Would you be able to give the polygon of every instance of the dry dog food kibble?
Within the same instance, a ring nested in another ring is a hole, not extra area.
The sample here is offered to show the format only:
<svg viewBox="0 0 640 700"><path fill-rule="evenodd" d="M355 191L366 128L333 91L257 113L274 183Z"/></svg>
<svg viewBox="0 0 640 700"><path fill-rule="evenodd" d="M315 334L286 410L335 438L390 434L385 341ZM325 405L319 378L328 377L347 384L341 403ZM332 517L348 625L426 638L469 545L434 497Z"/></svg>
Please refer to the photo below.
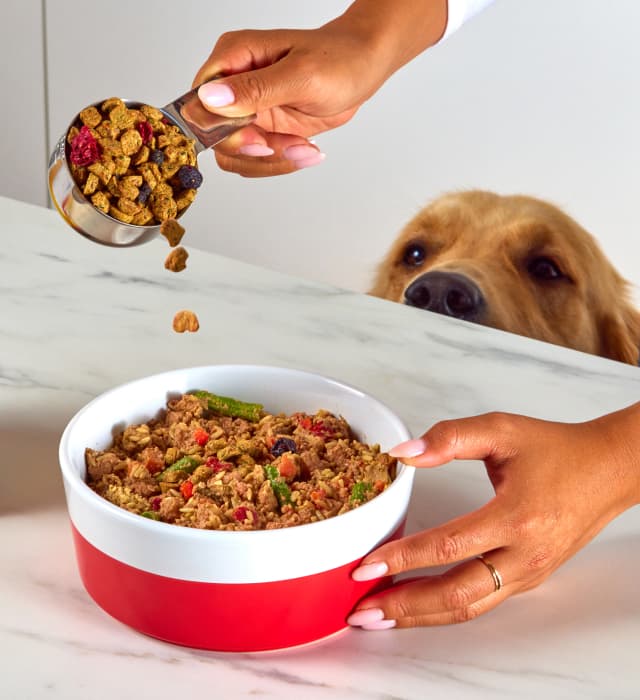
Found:
<svg viewBox="0 0 640 700"><path fill-rule="evenodd" d="M170 400L159 416L143 424L131 425L115 438L112 446L102 452L86 448L87 482L92 489L111 502L135 514L173 524L195 528L225 530L274 529L319 521L351 510L368 501L386 489L395 477L396 460L380 450L379 445L369 446L358 441L345 420L321 409L313 415L302 413L271 415L264 412L262 405L242 402L201 391L195 391Z"/></svg>
<svg viewBox="0 0 640 700"><path fill-rule="evenodd" d="M180 272L186 268L186 262L188 258L188 253L185 248L180 246L171 250L164 263L165 268L174 272Z"/></svg>
<svg viewBox="0 0 640 700"><path fill-rule="evenodd" d="M160 230L161 234L166 238L172 248L179 245L185 232L184 227L174 219L169 219L161 223Z"/></svg>
<svg viewBox="0 0 640 700"><path fill-rule="evenodd" d="M195 313L189 310L181 310L176 313L173 320L173 330L179 333L182 333L186 331L191 332L195 332L199 330L199 321Z"/></svg>
<svg viewBox="0 0 640 700"><path fill-rule="evenodd" d="M120 98L109 98L98 107L90 106L80 112L78 122L71 127L67 135L71 171L78 186L97 209L122 222L135 225L154 225L174 218L194 201L197 189L202 183L202 176L196 167L196 154L193 140L189 139L156 108L144 104L130 109Z"/></svg>

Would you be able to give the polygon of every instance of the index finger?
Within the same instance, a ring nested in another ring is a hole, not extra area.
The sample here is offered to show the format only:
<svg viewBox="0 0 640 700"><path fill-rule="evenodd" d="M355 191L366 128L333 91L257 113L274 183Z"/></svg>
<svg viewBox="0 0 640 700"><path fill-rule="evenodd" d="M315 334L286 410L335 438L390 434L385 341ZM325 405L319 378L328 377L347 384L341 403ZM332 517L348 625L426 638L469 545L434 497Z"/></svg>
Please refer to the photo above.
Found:
<svg viewBox="0 0 640 700"><path fill-rule="evenodd" d="M277 30L245 30L234 32L228 32L219 37L210 55L198 71L192 83L193 87L221 75L231 75L264 67L276 62L291 48L291 43L285 36L288 32Z"/></svg>
<svg viewBox="0 0 640 700"><path fill-rule="evenodd" d="M510 544L511 538L506 520L502 517L496 504L496 499L492 499L489 503L472 513L461 516L439 526L407 536L401 539L386 543L372 552L363 559L359 567L352 572L353 580L369 580L384 575L393 575L425 567L431 567L452 564Z"/></svg>

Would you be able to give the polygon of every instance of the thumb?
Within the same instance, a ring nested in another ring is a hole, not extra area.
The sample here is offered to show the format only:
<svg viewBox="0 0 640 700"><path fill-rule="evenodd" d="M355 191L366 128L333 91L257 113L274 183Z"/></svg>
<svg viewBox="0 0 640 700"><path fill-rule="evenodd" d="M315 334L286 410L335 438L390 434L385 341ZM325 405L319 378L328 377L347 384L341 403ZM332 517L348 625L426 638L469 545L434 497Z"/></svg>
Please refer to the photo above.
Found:
<svg viewBox="0 0 640 700"><path fill-rule="evenodd" d="M301 80L293 66L285 65L285 61L280 61L267 67L228 76L202 84L198 90L198 96L204 107L210 111L229 117L235 117L258 113L278 106L290 104L300 99Z"/></svg>
<svg viewBox="0 0 640 700"><path fill-rule="evenodd" d="M456 459L471 460L503 460L513 455L514 449L511 442L506 440L506 436L513 433L513 423L519 417L496 413L491 413L472 417L442 421L436 424L419 438L402 443L388 451L391 456L401 459L406 464L418 467L431 467L441 465Z"/></svg>

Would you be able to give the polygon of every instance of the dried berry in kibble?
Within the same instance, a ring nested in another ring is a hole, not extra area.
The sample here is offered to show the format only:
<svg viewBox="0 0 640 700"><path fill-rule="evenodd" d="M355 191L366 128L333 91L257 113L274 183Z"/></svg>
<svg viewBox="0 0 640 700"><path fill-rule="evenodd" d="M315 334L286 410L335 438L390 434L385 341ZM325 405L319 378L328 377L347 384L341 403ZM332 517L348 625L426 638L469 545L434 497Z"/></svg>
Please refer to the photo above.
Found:
<svg viewBox="0 0 640 700"><path fill-rule="evenodd" d="M97 141L88 126L84 125L80 129L71 142L70 155L71 164L81 167L89 166L96 162L100 156L100 148Z"/></svg>
<svg viewBox="0 0 640 700"><path fill-rule="evenodd" d="M177 176L182 187L186 189L196 189L200 187L203 181L202 175L198 169L193 166L187 165L183 165L178 171Z"/></svg>
<svg viewBox="0 0 640 700"><path fill-rule="evenodd" d="M149 157L149 161L159 165L163 163L165 159L165 155L163 151L159 149L155 149L151 151Z"/></svg>
<svg viewBox="0 0 640 700"><path fill-rule="evenodd" d="M153 137L153 127L147 120L137 123L137 129L141 136L144 145L148 145Z"/></svg>
<svg viewBox="0 0 640 700"><path fill-rule="evenodd" d="M272 455L276 457L280 456L286 452L297 453L297 447L295 442L292 438L280 437L274 443L270 450Z"/></svg>
<svg viewBox="0 0 640 700"><path fill-rule="evenodd" d="M145 182L140 186L137 200L139 204L143 205L147 203L152 190L148 183Z"/></svg>

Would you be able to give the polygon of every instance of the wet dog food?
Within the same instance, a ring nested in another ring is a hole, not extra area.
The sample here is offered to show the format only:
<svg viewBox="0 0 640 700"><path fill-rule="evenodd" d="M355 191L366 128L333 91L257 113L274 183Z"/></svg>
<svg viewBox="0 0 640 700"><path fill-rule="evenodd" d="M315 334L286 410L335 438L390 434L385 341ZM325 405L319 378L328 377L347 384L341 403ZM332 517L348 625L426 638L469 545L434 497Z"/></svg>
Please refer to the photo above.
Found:
<svg viewBox="0 0 640 700"><path fill-rule="evenodd" d="M201 391L194 391L169 400L158 416L148 422L126 427L107 450L86 449L87 482L92 489L112 503L140 516L185 527L220 530L253 530L281 528L315 522L347 512L370 500L387 488L395 476L396 460L381 451L378 445L369 446L358 441L344 419L324 410L311 414L302 413L270 415L260 404L247 403Z"/></svg>

